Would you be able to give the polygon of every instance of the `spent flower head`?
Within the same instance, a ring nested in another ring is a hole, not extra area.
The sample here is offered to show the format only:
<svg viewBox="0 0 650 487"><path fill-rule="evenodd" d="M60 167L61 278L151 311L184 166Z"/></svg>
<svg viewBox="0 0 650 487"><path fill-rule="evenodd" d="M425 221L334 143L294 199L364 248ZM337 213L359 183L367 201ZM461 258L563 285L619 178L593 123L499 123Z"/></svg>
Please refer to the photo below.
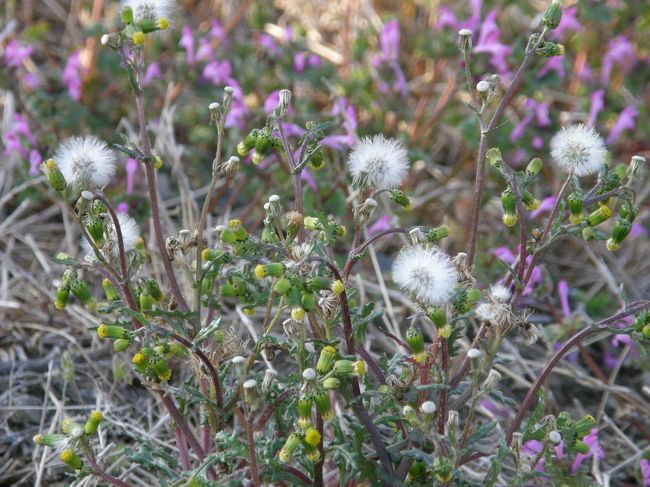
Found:
<svg viewBox="0 0 650 487"><path fill-rule="evenodd" d="M127 214L122 213L118 213L117 216L121 232L125 252L128 252L136 247L140 239L140 229L136 221ZM112 251L113 255L117 256L119 251L119 247L116 229L111 219L108 226L109 238L101 251L105 257L109 251ZM91 245L86 239L82 239L82 247L88 259L94 259L94 254Z"/></svg>
<svg viewBox="0 0 650 487"><path fill-rule="evenodd" d="M81 187L83 189L91 189L102 188L109 184L115 173L115 155L105 142L94 136L75 136L64 141L57 149L53 156L55 161L69 186Z"/></svg>
<svg viewBox="0 0 650 487"><path fill-rule="evenodd" d="M586 176L598 172L605 163L607 154L603 139L594 129L581 124L566 126L551 139L551 155L554 161L563 172L569 173L579 176Z"/></svg>
<svg viewBox="0 0 650 487"><path fill-rule="evenodd" d="M395 139L388 139L381 135L362 138L353 148L348 161L349 169L353 178L353 184L361 189L392 189L401 185L408 171L408 153L401 143Z"/></svg>
<svg viewBox="0 0 650 487"><path fill-rule="evenodd" d="M175 3L173 0L122 0L120 6L121 10L127 7L131 8L133 12L134 21L139 22L143 20L158 20L162 18L167 19L169 18L173 10Z"/></svg>
<svg viewBox="0 0 650 487"><path fill-rule="evenodd" d="M433 305L447 303L452 296L458 280L458 274L449 256L434 247L427 247L419 245L404 247L393 263L392 272L394 282L401 288L410 293L418 300L426 304Z"/></svg>

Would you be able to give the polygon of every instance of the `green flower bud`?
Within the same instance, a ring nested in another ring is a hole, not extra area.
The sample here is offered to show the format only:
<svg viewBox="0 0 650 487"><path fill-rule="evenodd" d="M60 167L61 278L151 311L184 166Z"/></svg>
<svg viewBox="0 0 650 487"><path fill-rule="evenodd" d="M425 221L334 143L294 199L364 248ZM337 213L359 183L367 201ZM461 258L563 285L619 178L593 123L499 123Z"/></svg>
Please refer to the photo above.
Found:
<svg viewBox="0 0 650 487"><path fill-rule="evenodd" d="M642 335L647 339L650 339L650 324L645 324L641 330Z"/></svg>
<svg viewBox="0 0 650 487"><path fill-rule="evenodd" d="M102 280L102 286L104 290L106 298L109 302L118 301L120 297L117 291L111 282L107 277Z"/></svg>
<svg viewBox="0 0 650 487"><path fill-rule="evenodd" d="M402 411L403 415L407 422L408 422L412 425L416 425L418 422L418 418L416 410L411 406L407 404L407 405L404 406Z"/></svg>
<svg viewBox="0 0 650 487"><path fill-rule="evenodd" d="M320 443L321 439L321 434L315 428L311 427L305 431L304 436L304 441L308 446L312 447L316 447Z"/></svg>
<svg viewBox="0 0 650 487"><path fill-rule="evenodd" d="M590 451L590 448L588 444L581 440L576 440L573 446L574 450L579 453L585 455Z"/></svg>
<svg viewBox="0 0 650 487"><path fill-rule="evenodd" d="M322 391L314 396L313 400L319 413L320 413L324 420L329 420L333 418L334 414L331 405L330 399L327 391Z"/></svg>
<svg viewBox="0 0 650 487"><path fill-rule="evenodd" d="M70 287L72 294L84 304L88 304L93 298L90 290L86 282L81 279L77 278L71 282Z"/></svg>
<svg viewBox="0 0 650 487"><path fill-rule="evenodd" d="M337 296L341 294L345 291L345 287L341 280L336 280L332 282L330 286L330 290Z"/></svg>
<svg viewBox="0 0 650 487"><path fill-rule="evenodd" d="M255 152L261 156L264 156L268 154L272 146L272 137L267 131L263 131L257 138L255 145Z"/></svg>
<svg viewBox="0 0 650 487"><path fill-rule="evenodd" d="M587 217L587 222L589 226L596 226L602 223L610 218L612 214L611 210L606 206L601 206Z"/></svg>
<svg viewBox="0 0 650 487"><path fill-rule="evenodd" d="M538 55L544 57L549 57L560 56L564 55L565 51L564 45L558 43L550 42L544 42L538 46L535 52Z"/></svg>
<svg viewBox="0 0 650 487"><path fill-rule="evenodd" d="M93 240L97 245L101 245L104 240L104 229L102 221L98 216L92 215L89 219L86 226L88 231Z"/></svg>
<svg viewBox="0 0 650 487"><path fill-rule="evenodd" d="M534 197L529 191L525 190L522 194L522 201L526 207L529 211L533 211L539 208L540 204L540 200Z"/></svg>
<svg viewBox="0 0 650 487"><path fill-rule="evenodd" d="M391 189L390 192L390 197L392 201L407 210L410 210L412 207L411 201L408 197L403 191L395 189Z"/></svg>
<svg viewBox="0 0 650 487"><path fill-rule="evenodd" d="M583 228L582 232L582 236L585 241L591 241L596 239L596 234L592 227L586 226L588 227Z"/></svg>
<svg viewBox="0 0 650 487"><path fill-rule="evenodd" d="M618 250L620 247L620 245L630 232L632 225L628 220L622 218L618 218L615 224L610 238L607 242L607 248L610 250Z"/></svg>
<svg viewBox="0 0 650 487"><path fill-rule="evenodd" d="M419 479L423 479L426 477L426 473L427 463L421 460L414 460L409 469L407 480L412 481L410 482L415 482Z"/></svg>
<svg viewBox="0 0 650 487"><path fill-rule="evenodd" d="M291 288L291 282L288 278L284 277L280 277L275 283L273 288L276 293L280 295L285 295Z"/></svg>
<svg viewBox="0 0 650 487"><path fill-rule="evenodd" d="M302 430L306 430L311 424L312 398L304 394L300 396L298 403L298 411L299 415L298 424Z"/></svg>
<svg viewBox="0 0 650 487"><path fill-rule="evenodd" d="M171 378L172 372L167 363L166 360L161 358L154 363L152 368L155 374L159 380L163 381L167 381Z"/></svg>
<svg viewBox="0 0 650 487"><path fill-rule="evenodd" d="M526 172L530 175L536 175L540 172L543 165L542 159L538 158L533 158L529 163L526 168Z"/></svg>
<svg viewBox="0 0 650 487"><path fill-rule="evenodd" d="M54 304L56 309L60 310L65 309L68 302L70 293L70 289L68 285L63 284L57 288Z"/></svg>
<svg viewBox="0 0 650 487"><path fill-rule="evenodd" d="M626 219L633 223L636 218L638 214L638 207L630 207L629 203L625 203L621 206L620 215L621 217Z"/></svg>
<svg viewBox="0 0 650 487"><path fill-rule="evenodd" d="M412 327L407 330L406 335L406 341L410 348L413 356L414 360L420 363L426 362L427 358L427 354L424 349L424 337L422 332L419 328Z"/></svg>
<svg viewBox="0 0 650 487"><path fill-rule="evenodd" d="M251 149L255 147L259 133L259 129L253 129L244 139L244 140L239 143L237 147L237 151L240 156L245 157L249 153Z"/></svg>
<svg viewBox="0 0 650 487"><path fill-rule="evenodd" d="M96 433L99 425L103 419L103 415L99 410L94 410L90 415L84 426L84 431L86 435L92 435Z"/></svg>
<svg viewBox="0 0 650 487"><path fill-rule="evenodd" d="M429 230L426 235L428 241L433 243L449 236L451 232L450 226L445 225L440 226L436 227Z"/></svg>
<svg viewBox="0 0 650 487"><path fill-rule="evenodd" d="M306 312L310 312L314 310L316 301L315 299L315 295L312 293L307 292L302 295L302 307Z"/></svg>
<svg viewBox="0 0 650 487"><path fill-rule="evenodd" d="M133 12L131 6L127 6L122 9L121 13L122 21L127 25L133 23Z"/></svg>
<svg viewBox="0 0 650 487"><path fill-rule="evenodd" d="M235 297L240 296L242 292L241 288L233 286L232 284L227 283L219 286L219 295L224 298Z"/></svg>
<svg viewBox="0 0 650 487"><path fill-rule="evenodd" d="M65 463L70 467L75 470L80 470L83 466L83 462L79 456L70 449L66 449L61 452L60 457L61 461Z"/></svg>
<svg viewBox="0 0 650 487"><path fill-rule="evenodd" d="M516 211L516 199L513 192L508 188L502 192L501 199L503 209L504 213L502 220L506 226L511 227L515 225L518 221L518 217Z"/></svg>
<svg viewBox="0 0 650 487"><path fill-rule="evenodd" d="M323 230L323 228L322 224L317 217L311 217L307 216L309 217L304 217L303 221L305 229L310 230Z"/></svg>
<svg viewBox="0 0 650 487"><path fill-rule="evenodd" d="M41 165L41 168L44 174L45 174L52 189L58 192L62 191L66 188L67 184L65 178L59 169L54 159L49 159Z"/></svg>
<svg viewBox="0 0 650 487"><path fill-rule="evenodd" d="M167 19L163 17L159 19L145 19L141 20L138 24L140 28L145 34L161 30L166 30L169 24Z"/></svg>
<svg viewBox="0 0 650 487"><path fill-rule="evenodd" d="M285 266L281 263L271 263L265 265L261 264L257 265L254 271L257 278L262 279L266 277L281 277L285 271Z"/></svg>
<svg viewBox="0 0 650 487"><path fill-rule="evenodd" d="M309 160L309 167L314 170L318 171L324 168L325 164L324 165L323 152L322 147L319 147L313 154Z"/></svg>
<svg viewBox="0 0 650 487"><path fill-rule="evenodd" d="M334 371L337 376L344 377L351 377L355 374L355 370L354 363L350 360L337 360L334 365Z"/></svg>
<svg viewBox="0 0 650 487"><path fill-rule="evenodd" d="M337 354L337 350L332 346L327 345L321 350L319 358L316 366L316 370L318 373L325 374L331 369Z"/></svg>
<svg viewBox="0 0 650 487"><path fill-rule="evenodd" d="M279 453L279 457L280 461L286 463L290 461L292 457L294 452L300 444L301 440L299 435L293 432L287 439L284 445Z"/></svg>
<svg viewBox="0 0 650 487"><path fill-rule="evenodd" d="M67 417L62 420L61 425L61 430L64 434L69 435L76 435L78 430L79 432L81 429L81 425L80 425L69 417Z"/></svg>
<svg viewBox="0 0 650 487"><path fill-rule="evenodd" d="M553 0L551 4L546 11L542 19L542 24L548 28L552 30L557 28L560 23L562 16L562 8L560 0Z"/></svg>
<svg viewBox="0 0 650 487"><path fill-rule="evenodd" d="M66 440L66 436L62 434L39 434L33 437L33 442L37 445L41 446L45 446L56 449L60 445L65 444Z"/></svg>
<svg viewBox="0 0 650 487"><path fill-rule="evenodd" d="M244 227L242 221L238 219L233 219L229 221L228 226L229 229L233 230L236 239L239 243L248 239L248 233Z"/></svg>
<svg viewBox="0 0 650 487"><path fill-rule="evenodd" d="M101 324L97 329L97 334L100 338L105 339L103 338L118 339L126 338L130 334L124 327L117 325L111 325Z"/></svg>
<svg viewBox="0 0 650 487"><path fill-rule="evenodd" d="M337 389L342 386L341 385L341 381L339 380L335 377L329 377L323 381L323 387L326 389L331 390Z"/></svg>
<svg viewBox="0 0 650 487"><path fill-rule="evenodd" d="M583 207L583 199L582 195L578 192L574 192L569 194L567 198L567 202L570 210L570 215L569 219L571 223L575 225L579 225L584 220Z"/></svg>
<svg viewBox="0 0 650 487"><path fill-rule="evenodd" d="M123 339L116 339L113 343L113 349L117 352L121 352L125 350L129 347L133 340L126 338Z"/></svg>
<svg viewBox="0 0 650 487"><path fill-rule="evenodd" d="M441 328L447 324L447 316L442 306L432 306L427 309L427 313L428 317L432 320L436 328Z"/></svg>
<svg viewBox="0 0 650 487"><path fill-rule="evenodd" d="M574 430L576 434L580 437L582 437L590 433L592 429L596 426L596 421L594 417L590 415L587 415L581 419L576 421Z"/></svg>
<svg viewBox="0 0 650 487"><path fill-rule="evenodd" d="M140 311L149 311L153 309L154 300L147 290L141 290L139 297L139 303Z"/></svg>
<svg viewBox="0 0 650 487"><path fill-rule="evenodd" d="M313 276L308 278L306 282L307 286L311 289L315 291L320 290L328 290L330 287L330 280L324 277L320 276Z"/></svg>
<svg viewBox="0 0 650 487"><path fill-rule="evenodd" d="M239 242L238 241L235 231L230 228L226 227L220 232L220 236L219 237L222 242L232 245L233 245Z"/></svg>
<svg viewBox="0 0 650 487"><path fill-rule="evenodd" d="M619 181L623 180L627 175L628 167L624 164L618 164L614 169L612 172L615 178Z"/></svg>
<svg viewBox="0 0 650 487"><path fill-rule="evenodd" d="M159 285L155 279L150 278L146 281L145 285L147 290L151 296L156 302L160 303L164 296L161 290Z"/></svg>
<svg viewBox="0 0 650 487"><path fill-rule="evenodd" d="M442 457L436 457L433 468L433 472L436 479L440 482L444 484L449 483L453 478L453 469L451 461L449 459Z"/></svg>
<svg viewBox="0 0 650 487"><path fill-rule="evenodd" d="M500 171L503 167L503 161L501 153L498 148L490 148L486 154L486 158L491 166Z"/></svg>

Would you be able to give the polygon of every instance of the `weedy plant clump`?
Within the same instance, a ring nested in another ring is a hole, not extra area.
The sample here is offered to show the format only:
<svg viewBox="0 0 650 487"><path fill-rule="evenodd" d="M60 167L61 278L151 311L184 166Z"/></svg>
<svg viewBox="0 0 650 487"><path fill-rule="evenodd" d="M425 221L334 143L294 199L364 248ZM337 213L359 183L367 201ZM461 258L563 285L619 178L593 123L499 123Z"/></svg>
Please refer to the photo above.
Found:
<svg viewBox="0 0 650 487"><path fill-rule="evenodd" d="M112 344L115 353L128 358L140 381L159 398L170 417L179 456L157 453L148 446L126 454L167 486L252 485L589 485L585 458L598 458L598 423L593 416L545 411L543 388L557 363L589 336L629 335L642 349L650 339L650 302L621 300L620 308L609 317L585 327L566 340L530 384L523 400L514 399L503 389L500 352L505 338L520 334L529 344L542 336L541 326L531 319L522 297L535 275L538 258L560 238L585 239L615 252L625 245L638 213L635 189L642 177L645 160L616 161L595 129L575 123L558 129L549 146L517 171L491 142L501 126L503 115L536 59L562 56L565 48L549 36L562 20L563 7L554 0L539 17L538 28L529 36L521 64L508 83L495 74L482 73L477 83L472 67L474 33L465 27L457 34L469 99L466 109L479 126L473 203L466 220L468 240L454 251L444 242L453 230L442 220L368 233L379 207L411 208L411 196L401 189L410 169L409 150L405 143L379 133L357 140L347 157L348 208L343 217L333 216L327 207L305 210L302 172L307 168L315 174L329 162L322 143L332 126L326 119L307 123L299 137L287 132L287 113L301 101L282 89L265 124L247 128L237 145L229 145L227 120L234 108L235 88L227 86L211 105L194 107L211 126L214 149L210 182L195 226L168 233L161 216L157 173L166 162L152 149L143 94L148 62L146 46L159 32L176 28L168 21L173 2L130 0L122 3L120 28L101 37L102 46L120 61L122 81L130 86L140 133L110 144L93 135L78 135L62 142L40 168L82 233L82 259L57 254L56 262L64 267L53 304L60 310L75 300L102 321L89 332ZM97 432L107 411L92 411L84 422L67 418L33 441L57 450L75 481L96 475L103 483L127 487L128 462L110 466L97 460ZM217 188L231 184L243 164L277 166L272 170L286 174L287 187L267 188L257 208L265 214L260 228L248 228L241 219L229 218L213 229L207 225ZM516 256L500 280L488 281L476 271L483 191L489 173L500 178L503 225L516 228L520 240ZM385 295L397 290L409 298L412 311L395 331L383 327L381 307L363 300L355 273L364 260L375 260L374 244L397 234L405 238L380 286ZM103 192L114 183L119 152L144 170L151 211L147 233ZM530 228L528 214L541 206L536 186L543 165L553 166L562 183L542 228ZM390 338L391 350L367 349L367 333L377 329ZM488 404L508 406L515 413L488 420L478 412ZM244 340L232 330L233 319L251 329L253 340Z"/></svg>

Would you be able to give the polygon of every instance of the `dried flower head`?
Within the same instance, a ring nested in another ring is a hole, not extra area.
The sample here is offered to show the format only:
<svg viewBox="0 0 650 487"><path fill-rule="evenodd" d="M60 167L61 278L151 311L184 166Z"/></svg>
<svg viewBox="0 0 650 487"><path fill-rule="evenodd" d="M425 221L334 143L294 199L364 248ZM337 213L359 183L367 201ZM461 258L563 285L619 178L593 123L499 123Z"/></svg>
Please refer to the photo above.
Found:
<svg viewBox="0 0 650 487"><path fill-rule="evenodd" d="M556 164L562 171L580 176L585 176L598 172L605 162L607 153L603 139L594 129L581 124L564 128L551 139L551 155Z"/></svg>
<svg viewBox="0 0 650 487"><path fill-rule="evenodd" d="M429 305L442 304L448 302L452 295L458 280L458 275L456 269L451 260L446 254L434 247L417 246L404 247L395 260L392 267L393 279L396 284L404 290L410 293L418 300Z"/></svg>
<svg viewBox="0 0 650 487"><path fill-rule="evenodd" d="M134 219L127 214L119 213L117 216L121 232L125 253L134 249L140 238L140 228ZM119 248L116 231L114 226L112 220L109 220L108 228L109 238L100 250L106 258L112 252L113 256L118 256ZM85 239L82 239L82 246L87 258L94 259L95 255L89 242Z"/></svg>
<svg viewBox="0 0 650 487"><path fill-rule="evenodd" d="M175 3L173 0L122 0L120 7L121 10L128 6L132 9L134 19L137 23L143 20L158 20L162 18L167 19L169 18L173 10Z"/></svg>
<svg viewBox="0 0 650 487"><path fill-rule="evenodd" d="M407 151L400 142L394 139L386 139L382 134L361 139L353 148L350 154L348 163L350 171L353 177L353 184L357 187L363 189L392 189L400 186L406 176L409 164Z"/></svg>
<svg viewBox="0 0 650 487"><path fill-rule="evenodd" d="M69 186L74 186L89 189L103 188L110 182L115 173L115 155L105 142L94 136L75 136L64 141L55 152L53 157L60 170Z"/></svg>
<svg viewBox="0 0 650 487"><path fill-rule="evenodd" d="M496 302L502 303L506 303L510 299L511 295L510 291L507 287L500 284L497 284L490 287L489 295L490 299Z"/></svg>

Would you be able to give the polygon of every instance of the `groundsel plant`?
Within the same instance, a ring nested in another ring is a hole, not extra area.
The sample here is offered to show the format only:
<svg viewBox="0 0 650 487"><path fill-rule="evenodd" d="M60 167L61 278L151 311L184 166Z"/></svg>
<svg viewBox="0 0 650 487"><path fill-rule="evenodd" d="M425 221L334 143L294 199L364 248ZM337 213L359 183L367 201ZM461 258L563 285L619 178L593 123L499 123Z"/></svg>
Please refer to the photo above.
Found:
<svg viewBox="0 0 650 487"><path fill-rule="evenodd" d="M102 44L120 57L132 90L140 132L138 141L125 136L111 147L93 136L78 136L64 142L41 167L53 190L59 194L80 229L85 257L82 261L60 254L55 261L66 267L56 289L55 306L62 310L74 299L101 318L94 332L130 361L134 371L168 411L179 455L152 460L145 455L129 455L167 485L205 486L212 485L494 485L506 478L518 485L529 484L542 457L550 464L555 447L561 443L567 459L588 453L587 439L597 422L590 416L573 418L565 412L546 417L537 393L557 362L574 346L594 332L611 331L650 340L648 301L628 303L614 316L584 328L559 349L517 408L517 416L502 423L476 420L481 401L511 402L500 389L501 344L508 335L522 334L530 344L541 334L520 302L538 260L551 243L563 234L605 244L613 252L622 246L637 213L632 184L643 161L614 165L597 132L579 125L562 129L551 143L550 157L566 177L543 230L527 228L527 213L541 204L533 192L547 154L542 153L516 172L489 141L533 58L563 55L564 48L546 38L559 24L563 8L554 0L541 18L540 30L530 36L522 64L502 96L498 76L487 73L475 84L471 68L472 32L465 28L458 33L472 109L481 128L472 213L468 219L468 247L451 250L445 241L452 229L444 224L387 229L369 236L367 227L378 207L410 210L411 198L400 189L410 169L406 144L379 134L360 139L348 155L349 218L338 219L323 211L305 212L302 173L307 166L316 172L328 163L322 143L329 125L311 121L298 141L289 138L284 121L292 103L292 92L282 89L277 106L262 126L251 128L235 147L225 147L226 118L233 104L233 89L226 86L220 99L203 108L205 120L214 126L215 152L208 189L195 228L165 231L160 215L157 176L165 161L151 150L143 95L144 48L152 34L168 28L173 1L131 0L121 3L122 29L102 36ZM231 184L246 157L256 166L275 164L289 175L293 191L265 195L260 228L254 231L243 218L228 218L215 228L206 227L218 183ZM517 225L520 237L519 256L498 283L481 282L474 266L486 162L504 186L501 196L505 229ZM363 303L355 278L378 240L399 234L408 242L395 255L387 281L406 299L412 312L397 335L381 328L382 310L372 302ZM58 433L36 435L35 443L56 449L77 480L94 475L111 485L126 486L127 465L108 470L96 461L96 436L104 414L94 410L82 424L69 417L61 422ZM115 174L115 151L139 162L146 175L151 210L149 235L143 235L135 219L117 212L104 192ZM370 327L380 327L395 347L380 356L365 346ZM233 332L232 323L243 323L256 331L250 343ZM524 442L535 440L543 445L536 459L524 453ZM489 465L477 481L472 464L480 459ZM625 329L609 327L629 315L637 318ZM145 245L144 236L155 242L155 250Z"/></svg>

